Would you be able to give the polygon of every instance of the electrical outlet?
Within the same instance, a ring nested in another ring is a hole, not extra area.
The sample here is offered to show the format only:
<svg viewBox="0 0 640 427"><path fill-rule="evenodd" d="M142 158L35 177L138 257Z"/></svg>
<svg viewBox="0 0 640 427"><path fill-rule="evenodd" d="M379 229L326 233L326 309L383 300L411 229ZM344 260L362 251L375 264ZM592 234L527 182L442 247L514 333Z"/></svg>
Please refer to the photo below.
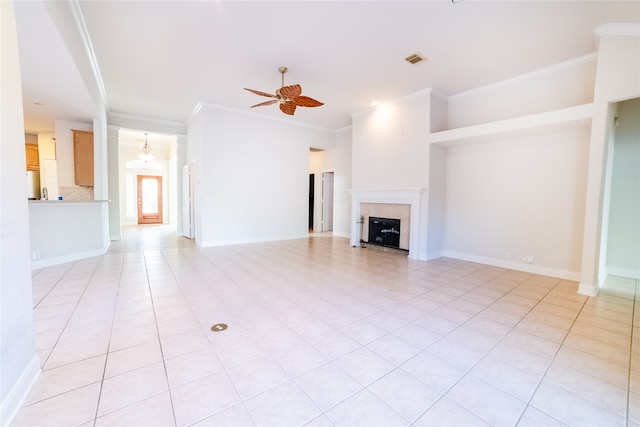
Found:
<svg viewBox="0 0 640 427"><path fill-rule="evenodd" d="M527 262L527 255L523 254L521 257L521 261L523 262Z"/></svg>
<svg viewBox="0 0 640 427"><path fill-rule="evenodd" d="M506 255L506 259L510 261L512 260L512 254L511 252L507 252Z"/></svg>
<svg viewBox="0 0 640 427"><path fill-rule="evenodd" d="M529 255L527 258L527 262L530 264L534 263L534 257L533 255Z"/></svg>
<svg viewBox="0 0 640 427"><path fill-rule="evenodd" d="M38 250L32 252L32 259L35 260L40 259L41 255L40 256L40 251Z"/></svg>

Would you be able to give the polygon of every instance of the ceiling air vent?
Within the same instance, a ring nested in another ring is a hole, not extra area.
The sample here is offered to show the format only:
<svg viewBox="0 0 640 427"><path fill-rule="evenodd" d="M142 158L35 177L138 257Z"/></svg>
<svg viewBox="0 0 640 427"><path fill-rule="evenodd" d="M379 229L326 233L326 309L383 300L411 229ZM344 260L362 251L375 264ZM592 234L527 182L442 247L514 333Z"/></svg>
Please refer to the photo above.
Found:
<svg viewBox="0 0 640 427"><path fill-rule="evenodd" d="M424 61L425 58L421 57L420 55L416 53L411 55L404 59L408 62L412 64L416 64L421 62Z"/></svg>

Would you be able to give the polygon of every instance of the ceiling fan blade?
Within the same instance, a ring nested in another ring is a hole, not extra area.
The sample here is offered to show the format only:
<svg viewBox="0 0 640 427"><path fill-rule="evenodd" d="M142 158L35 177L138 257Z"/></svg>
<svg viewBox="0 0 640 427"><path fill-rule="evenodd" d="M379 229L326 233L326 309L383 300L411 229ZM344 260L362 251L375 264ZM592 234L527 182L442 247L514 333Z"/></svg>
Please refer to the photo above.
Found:
<svg viewBox="0 0 640 427"><path fill-rule="evenodd" d="M273 104L278 102L279 101L275 99L273 100L267 101L251 106L251 108L262 106L272 105Z"/></svg>
<svg viewBox="0 0 640 427"><path fill-rule="evenodd" d="M293 101L297 106L310 107L316 107L324 105L324 103L318 101L312 98L304 96L300 96L298 97L293 99Z"/></svg>
<svg viewBox="0 0 640 427"><path fill-rule="evenodd" d="M276 98L276 96L275 95L260 91L246 88L243 88L246 90L258 95L267 97Z"/></svg>
<svg viewBox="0 0 640 427"><path fill-rule="evenodd" d="M285 102L280 104L280 110L284 113L290 115L294 115L294 113L296 109L296 105L292 102Z"/></svg>
<svg viewBox="0 0 640 427"><path fill-rule="evenodd" d="M285 86L279 89L279 93L286 98L291 100L301 95L302 89L300 85L296 84L297 85Z"/></svg>

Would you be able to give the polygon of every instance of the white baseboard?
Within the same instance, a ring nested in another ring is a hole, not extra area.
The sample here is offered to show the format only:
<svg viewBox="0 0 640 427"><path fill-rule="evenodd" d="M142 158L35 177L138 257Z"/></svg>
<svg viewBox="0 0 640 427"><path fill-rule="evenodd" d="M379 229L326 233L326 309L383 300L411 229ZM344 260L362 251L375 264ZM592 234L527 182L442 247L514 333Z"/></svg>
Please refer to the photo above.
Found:
<svg viewBox="0 0 640 427"><path fill-rule="evenodd" d="M41 372L39 356L35 354L20 376L18 380L6 397L2 402L0 406L0 425L5 426L10 425L25 401L36 380Z"/></svg>
<svg viewBox="0 0 640 427"><path fill-rule="evenodd" d="M443 257L443 251L441 250L437 250L439 251L428 251L426 256L426 260L431 260Z"/></svg>
<svg viewBox="0 0 640 427"><path fill-rule="evenodd" d="M110 240L106 242L104 247L100 249L95 249L86 251L76 252L60 256L47 258L43 258L36 260L32 261L31 266L32 270L66 263L75 261L96 256L102 255L106 253L110 245Z"/></svg>
<svg viewBox="0 0 640 427"><path fill-rule="evenodd" d="M337 237L341 237L349 239L351 237L350 234L351 233L345 233L333 231L333 236Z"/></svg>
<svg viewBox="0 0 640 427"><path fill-rule="evenodd" d="M640 280L640 271L633 269L626 268L622 268L607 266L607 275L618 276L638 280Z"/></svg>
<svg viewBox="0 0 640 427"><path fill-rule="evenodd" d="M511 261L487 257L477 256L477 255L445 250L442 255L446 257L468 261L488 265L519 271L574 281L579 282L581 277L580 272L566 270L515 261Z"/></svg>
<svg viewBox="0 0 640 427"><path fill-rule="evenodd" d="M597 296L599 291L599 286L596 284L592 284L580 282L579 285L578 292L579 294L591 297L595 297Z"/></svg>
<svg viewBox="0 0 640 427"><path fill-rule="evenodd" d="M307 239L309 236L308 232L304 234L295 235L272 237L252 238L223 240L205 241L197 245L203 247L209 247L224 246L257 243L271 242L288 240L303 239Z"/></svg>

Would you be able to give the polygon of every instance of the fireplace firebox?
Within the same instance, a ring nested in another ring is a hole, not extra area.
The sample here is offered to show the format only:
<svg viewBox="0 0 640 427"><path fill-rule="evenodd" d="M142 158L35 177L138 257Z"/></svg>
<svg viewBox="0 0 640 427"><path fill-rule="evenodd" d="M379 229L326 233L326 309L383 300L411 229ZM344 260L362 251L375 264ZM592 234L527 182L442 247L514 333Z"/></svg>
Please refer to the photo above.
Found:
<svg viewBox="0 0 640 427"><path fill-rule="evenodd" d="M395 219L375 217L369 217L369 222L368 243L393 248L399 248L400 244L400 219Z"/></svg>

